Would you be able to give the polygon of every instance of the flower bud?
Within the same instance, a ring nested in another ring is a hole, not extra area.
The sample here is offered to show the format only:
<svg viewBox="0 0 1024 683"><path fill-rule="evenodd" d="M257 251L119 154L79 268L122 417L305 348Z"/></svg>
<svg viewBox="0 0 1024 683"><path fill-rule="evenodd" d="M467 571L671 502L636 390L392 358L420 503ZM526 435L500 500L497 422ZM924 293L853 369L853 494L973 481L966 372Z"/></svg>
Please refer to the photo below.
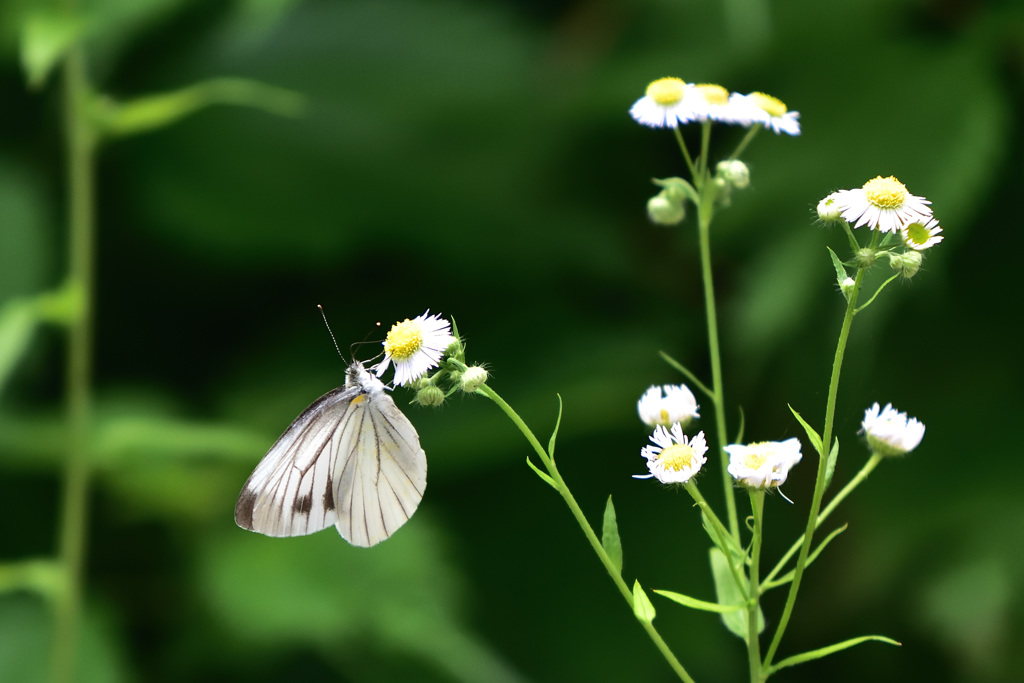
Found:
<svg viewBox="0 0 1024 683"><path fill-rule="evenodd" d="M435 385L429 385L418 391L415 397L416 402L425 407L435 407L439 406L444 402L445 396L443 391Z"/></svg>
<svg viewBox="0 0 1024 683"><path fill-rule="evenodd" d="M923 260L922 253L915 251L908 251L902 254L890 256L890 266L904 278L909 279L913 277L919 270Z"/></svg>
<svg viewBox="0 0 1024 683"><path fill-rule="evenodd" d="M817 212L819 219L825 223L837 223L842 221L840 209L837 200L837 193L832 193L820 201L817 206Z"/></svg>
<svg viewBox="0 0 1024 683"><path fill-rule="evenodd" d="M846 277L840 284L840 288L845 298L846 298L848 302L851 297L855 287L855 282L853 278Z"/></svg>
<svg viewBox="0 0 1024 683"><path fill-rule="evenodd" d="M647 204L647 212L649 217L652 222L659 225L672 226L681 223L685 217L685 209L681 201L673 201L666 196L666 191L663 191L651 198Z"/></svg>
<svg viewBox="0 0 1024 683"><path fill-rule="evenodd" d="M461 390L467 393L473 393L488 379L488 372L483 368L478 366L468 367L461 377Z"/></svg>
<svg viewBox="0 0 1024 683"><path fill-rule="evenodd" d="M744 189L749 186L750 180L750 176L749 169L745 163L739 160L726 160L718 163L716 169L717 175L726 181L728 184L737 189Z"/></svg>
<svg viewBox="0 0 1024 683"><path fill-rule="evenodd" d="M877 254L875 250L871 248L865 247L858 250L855 256L855 260L858 267L864 269L870 268L876 262Z"/></svg>
<svg viewBox="0 0 1024 683"><path fill-rule="evenodd" d="M661 179L654 179L652 182L662 188L662 194L672 202L681 204L685 202L687 198L691 196L687 190L690 189L689 183L681 178L675 177Z"/></svg>

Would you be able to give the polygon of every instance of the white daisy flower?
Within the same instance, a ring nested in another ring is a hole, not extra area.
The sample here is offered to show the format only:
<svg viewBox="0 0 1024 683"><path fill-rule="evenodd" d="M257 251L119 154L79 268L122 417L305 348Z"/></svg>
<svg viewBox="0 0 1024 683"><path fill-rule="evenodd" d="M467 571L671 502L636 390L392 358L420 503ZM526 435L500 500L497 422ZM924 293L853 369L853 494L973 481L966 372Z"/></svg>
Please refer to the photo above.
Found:
<svg viewBox="0 0 1024 683"><path fill-rule="evenodd" d="M731 457L727 470L736 480L751 488L764 488L777 487L786 481L790 469L802 459L799 439L791 438L781 442L762 442L745 445L735 444L724 447Z"/></svg>
<svg viewBox="0 0 1024 683"><path fill-rule="evenodd" d="M702 121L707 120L740 125L749 126L764 119L764 112L755 105L741 96L731 94L722 86L715 84L699 84L692 87L701 96L694 104L696 112L693 120Z"/></svg>
<svg viewBox="0 0 1024 683"><path fill-rule="evenodd" d="M630 110L630 115L638 122L649 127L668 127L675 128L680 123L684 124L694 120L696 106L702 105L702 98L692 85L687 84L679 78L668 77L656 80L648 85L645 96L636 101Z"/></svg>
<svg viewBox="0 0 1024 683"><path fill-rule="evenodd" d="M835 194L837 204L844 219L858 228L864 225L884 233L896 232L912 222L924 222L931 217L930 201L910 194L905 186L893 176L883 178L879 176L865 183L862 188L851 190L841 190Z"/></svg>
<svg viewBox="0 0 1024 683"><path fill-rule="evenodd" d="M665 385L661 387L653 386L647 389L637 404L638 413L641 420L652 427L660 425L667 427L678 422L683 428L693 419L699 417L697 400L691 390L684 385Z"/></svg>
<svg viewBox="0 0 1024 683"><path fill-rule="evenodd" d="M395 365L394 385L405 385L417 379L428 370L437 366L444 352L455 339L451 334L450 323L438 314L429 317L429 310L412 320L407 319L393 325L389 331L383 344L386 357L376 366L376 376L381 377L391 362Z"/></svg>
<svg viewBox="0 0 1024 683"><path fill-rule="evenodd" d="M746 95L736 95L736 99L743 99L746 104L755 108L759 117L752 120L762 124L777 134L784 133L793 136L800 135L799 112L788 110L786 106L781 100L761 92L753 92Z"/></svg>
<svg viewBox="0 0 1024 683"><path fill-rule="evenodd" d="M891 404L887 404L883 410L876 401L865 413L861 432L865 434L869 445L874 453L885 456L903 455L915 449L921 441L925 432L925 425L914 418L908 418L906 413L898 412Z"/></svg>
<svg viewBox="0 0 1024 683"><path fill-rule="evenodd" d="M902 229L901 233L904 243L912 249L919 251L930 248L943 240L942 232L942 228L938 226L938 220L931 218L926 221L922 220L915 221L907 225Z"/></svg>
<svg viewBox="0 0 1024 683"><path fill-rule="evenodd" d="M707 451L706 439L703 430L691 439L687 440L679 424L673 424L670 431L662 426L656 427L650 439L656 445L647 445L642 450L641 455L647 458L647 464L650 474L642 475L632 475L636 478L656 478L662 483L685 483L695 475L706 461L704 456Z"/></svg>

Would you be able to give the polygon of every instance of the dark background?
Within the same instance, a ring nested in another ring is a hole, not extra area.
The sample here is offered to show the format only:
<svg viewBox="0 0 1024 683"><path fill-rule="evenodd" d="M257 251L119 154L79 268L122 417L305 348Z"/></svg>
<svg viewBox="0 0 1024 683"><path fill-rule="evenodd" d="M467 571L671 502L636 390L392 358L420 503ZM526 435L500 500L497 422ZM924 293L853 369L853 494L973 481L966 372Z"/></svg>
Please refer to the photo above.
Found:
<svg viewBox="0 0 1024 683"><path fill-rule="evenodd" d="M547 441L561 396L565 406L558 452L562 473L595 526L609 494L616 500L628 580L713 600L705 538L687 495L637 479L647 432L635 417L635 401L648 385L681 380L656 354L662 349L709 377L694 221L669 230L646 221L651 178L685 174L670 133L637 126L626 113L650 80L666 75L774 94L801 113L802 137L759 135L745 156L754 182L712 226L729 419L743 406L749 440L804 437L785 406L791 404L819 428L842 304L824 245L843 250L844 237L814 224L813 207L827 193L891 173L931 201L946 235L914 280L894 283L855 324L839 394L837 484L850 479L867 457L855 434L866 406L890 401L928 425L923 445L906 459L884 463L825 526L851 525L808 572L780 657L869 633L901 640L901 649L874 642L780 674L778 680L999 681L1024 668L1019 448L1020 186L1024 8L1012 1L671 2L667 0L575 2L104 0L90 3L98 22L88 48L95 87L123 100L223 75L252 78L304 93L309 109L297 120L239 107L209 108L166 129L106 144L99 159L95 374L99 463L91 491L83 680L668 681L674 678L603 572L561 500L526 468L526 442L487 401L456 396L440 410L407 407L430 460L430 485L418 513L396 537L370 551L351 548L329 530L308 538L273 540L238 530L231 513L240 485L279 432L315 397L343 382L344 372L315 306L322 303L343 349L427 308L455 317L473 360L489 365L493 385ZM0 302L56 287L65 273L65 203L59 78L30 93L16 57L18 23L31 2L20 0L0 8ZM0 399L0 562L53 554L58 520L64 336L51 326L39 330ZM745 650L717 619L654 597L661 632L698 681L744 680ZM50 625L44 602L28 592L0 595L0 681L44 680ZM766 569L801 531L816 465L804 440L805 459L784 487L794 506L774 497L767 502ZM720 474L711 458L700 488L721 510ZM714 155L726 156L743 131L716 128ZM764 600L769 629L775 627L785 595L780 589Z"/></svg>

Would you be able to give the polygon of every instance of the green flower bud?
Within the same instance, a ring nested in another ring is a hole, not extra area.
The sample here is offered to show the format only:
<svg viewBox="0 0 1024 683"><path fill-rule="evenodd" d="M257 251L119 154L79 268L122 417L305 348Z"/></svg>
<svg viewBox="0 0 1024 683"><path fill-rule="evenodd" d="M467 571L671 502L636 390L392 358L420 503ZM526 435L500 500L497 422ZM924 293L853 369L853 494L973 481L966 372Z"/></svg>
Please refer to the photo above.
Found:
<svg viewBox="0 0 1024 683"><path fill-rule="evenodd" d="M908 251L902 254L890 256L890 266L904 278L909 279L916 275L923 261L923 255L916 251Z"/></svg>
<svg viewBox="0 0 1024 683"><path fill-rule="evenodd" d="M430 385L423 388L418 391L415 397L416 402L425 407L435 407L439 406L444 402L445 396L444 392L438 387L434 385Z"/></svg>
<svg viewBox="0 0 1024 683"><path fill-rule="evenodd" d="M817 213L820 220L825 223L838 223L843 221L840 210L836 201L837 193L832 193L820 201L817 206Z"/></svg>
<svg viewBox="0 0 1024 683"><path fill-rule="evenodd" d="M858 267L863 269L870 268L876 262L877 252L873 249L865 247L859 250L858 251L855 256L855 260Z"/></svg>
<svg viewBox="0 0 1024 683"><path fill-rule="evenodd" d="M650 219L653 223L660 225L671 226L679 224L685 217L685 209L681 201L677 202L673 201L666 196L666 192L663 191L650 199L647 204L647 212Z"/></svg>
<svg viewBox="0 0 1024 683"><path fill-rule="evenodd" d="M686 190L691 186L684 180L677 177L662 179L653 179L655 184L663 188L662 193L666 198L675 203L683 204L687 198L691 196Z"/></svg>
<svg viewBox="0 0 1024 683"><path fill-rule="evenodd" d="M734 188L739 189L744 189L749 186L750 180L750 176L749 169L746 164L738 160L728 160L717 163L716 170L717 175Z"/></svg>

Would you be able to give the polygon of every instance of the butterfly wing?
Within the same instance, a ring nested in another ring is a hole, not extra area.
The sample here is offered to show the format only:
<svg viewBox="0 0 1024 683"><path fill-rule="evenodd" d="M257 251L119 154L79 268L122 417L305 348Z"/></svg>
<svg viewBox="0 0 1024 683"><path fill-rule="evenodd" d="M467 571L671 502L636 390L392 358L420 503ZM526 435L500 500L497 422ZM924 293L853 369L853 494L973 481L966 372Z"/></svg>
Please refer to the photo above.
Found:
<svg viewBox="0 0 1024 683"><path fill-rule="evenodd" d="M291 424L263 458L244 485L235 508L235 521L241 527L273 537L299 536L314 533L337 521L334 476L336 458L353 400L363 395L359 386L338 388L327 393L312 404Z"/></svg>
<svg viewBox="0 0 1024 683"><path fill-rule="evenodd" d="M364 547L372 546L386 539L405 523L418 507L426 487L426 459L414 427L380 386L380 390L371 390L352 401L340 431L340 446L333 475L336 525L340 534L351 544Z"/></svg>

